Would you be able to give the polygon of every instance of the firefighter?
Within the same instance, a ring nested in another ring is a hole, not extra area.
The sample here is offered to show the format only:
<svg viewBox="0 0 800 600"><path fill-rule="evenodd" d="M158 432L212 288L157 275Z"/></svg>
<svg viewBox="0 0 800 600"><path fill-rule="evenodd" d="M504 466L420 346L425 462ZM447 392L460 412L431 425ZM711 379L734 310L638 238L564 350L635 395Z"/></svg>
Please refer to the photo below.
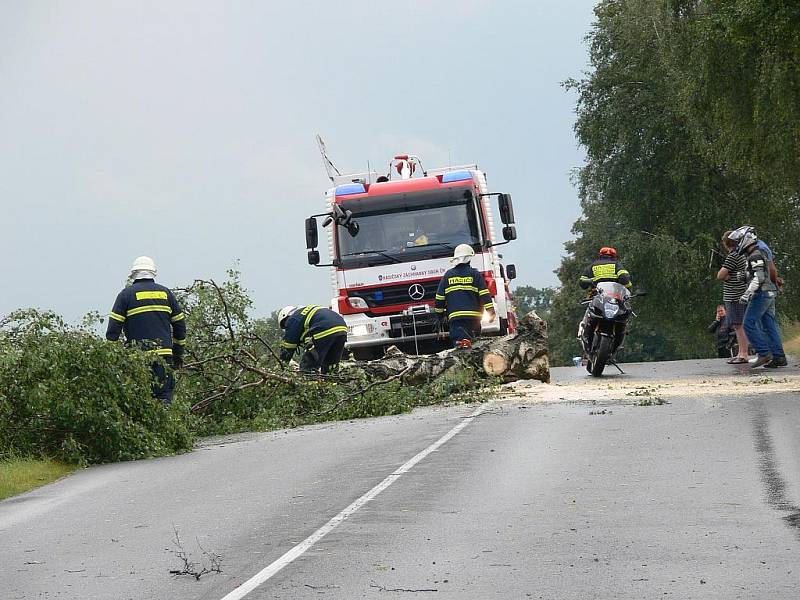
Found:
<svg viewBox="0 0 800 600"><path fill-rule="evenodd" d="M489 322L494 322L496 316L492 297L482 274L470 266L470 260L475 254L473 248L467 244L461 244L456 247L451 261L456 265L445 273L438 287L435 303L435 311L442 319L446 318L449 322L450 337L454 347L469 347L474 339L480 336L482 319L485 311L489 314Z"/></svg>
<svg viewBox="0 0 800 600"><path fill-rule="evenodd" d="M171 403L175 384L173 369L182 368L184 348L186 343L186 325L184 313L171 290L154 282L157 269L152 257L140 256L134 260L131 270L132 283L118 294L110 315L106 336L108 340L117 341L123 331L128 344L134 344L162 358L151 363L154 376L153 395L168 407Z"/></svg>
<svg viewBox="0 0 800 600"><path fill-rule="evenodd" d="M592 264L585 269L584 273L580 277L579 284L582 289L594 288L598 282L617 282L629 288L633 287L629 272L622 267L618 260L616 248L610 247L604 247L600 249L598 257Z"/></svg>
<svg viewBox="0 0 800 600"><path fill-rule="evenodd" d="M289 362L300 345L306 346L300 364L300 370L306 372L320 372L324 375L341 360L347 338L347 329L344 319L337 313L329 309L316 305L310 305L303 307L286 306L278 312L278 324L285 334L281 343L281 361Z"/></svg>

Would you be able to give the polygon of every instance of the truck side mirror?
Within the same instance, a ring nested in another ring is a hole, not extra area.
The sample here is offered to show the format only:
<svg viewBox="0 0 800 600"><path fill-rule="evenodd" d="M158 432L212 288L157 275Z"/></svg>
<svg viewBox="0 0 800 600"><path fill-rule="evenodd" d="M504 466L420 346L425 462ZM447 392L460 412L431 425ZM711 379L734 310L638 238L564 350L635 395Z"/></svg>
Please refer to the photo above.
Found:
<svg viewBox="0 0 800 600"><path fill-rule="evenodd" d="M502 223L506 225L512 224L515 222L511 194L504 194L500 193L498 197L499 210Z"/></svg>
<svg viewBox="0 0 800 600"><path fill-rule="evenodd" d="M517 239L516 229L515 225L511 224L503 227L502 232L503 236L506 241L512 241Z"/></svg>
<svg viewBox="0 0 800 600"><path fill-rule="evenodd" d="M315 217L310 217L305 220L305 233L307 248L312 250L318 246L318 236L317 221Z"/></svg>
<svg viewBox="0 0 800 600"><path fill-rule="evenodd" d="M514 264L511 264L506 266L505 270L506 274L506 278L509 280L513 280L517 277L516 268Z"/></svg>
<svg viewBox="0 0 800 600"><path fill-rule="evenodd" d="M318 251L313 249L308 251L308 263L311 265L318 265L320 261L320 255Z"/></svg>

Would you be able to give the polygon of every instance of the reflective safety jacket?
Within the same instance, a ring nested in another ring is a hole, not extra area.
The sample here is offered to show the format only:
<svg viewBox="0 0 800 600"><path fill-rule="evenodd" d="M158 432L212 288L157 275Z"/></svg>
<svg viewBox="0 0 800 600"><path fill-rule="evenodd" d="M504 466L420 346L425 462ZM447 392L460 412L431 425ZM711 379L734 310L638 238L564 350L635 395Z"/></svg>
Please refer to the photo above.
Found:
<svg viewBox="0 0 800 600"><path fill-rule="evenodd" d="M439 285L435 298L435 310L439 315L446 313L449 320L461 318L476 319L482 319L484 309L494 308L493 300L482 273L465 263L456 266L445 273Z"/></svg>
<svg viewBox="0 0 800 600"><path fill-rule="evenodd" d="M342 316L330 309L317 305L310 305L298 308L287 317L284 336L281 345L281 360L288 361L292 357L296 349L302 344L307 344L328 338L335 335L346 335L348 330L344 320Z"/></svg>
<svg viewBox="0 0 800 600"><path fill-rule="evenodd" d="M624 269L620 263L613 258L604 256L597 259L587 268L581 276L579 282L581 288L586 289L592 285L601 282L617 282L629 288L632 287L631 277L628 271Z"/></svg>
<svg viewBox="0 0 800 600"><path fill-rule="evenodd" d="M182 355L186 341L186 329L185 316L172 291L150 279L138 279L130 286L122 290L118 295L111 311L106 336L107 340L118 340L123 330L128 341L137 343L147 350L163 356Z"/></svg>

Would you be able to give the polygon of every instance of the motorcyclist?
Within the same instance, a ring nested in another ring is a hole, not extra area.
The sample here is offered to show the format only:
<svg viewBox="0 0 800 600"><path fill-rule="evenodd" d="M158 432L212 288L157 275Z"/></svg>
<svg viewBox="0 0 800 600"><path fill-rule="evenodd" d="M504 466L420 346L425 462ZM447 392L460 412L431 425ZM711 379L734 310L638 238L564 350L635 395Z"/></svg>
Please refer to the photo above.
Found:
<svg viewBox="0 0 800 600"><path fill-rule="evenodd" d="M603 282L614 282L619 283L630 289L633 285L628 271L624 269L618 259L618 253L614 247L605 246L599 249L598 257L585 269L580 278L579 282L580 288L589 290L589 296L594 296L597 284ZM584 340L586 348L591 348L593 335L592 329L589 325L590 317L589 307L579 325L578 338Z"/></svg>
<svg viewBox="0 0 800 600"><path fill-rule="evenodd" d="M611 247L602 247L599 251L598 258L593 261L593 263L586 268L580 278L579 284L582 289L596 288L597 283L604 282L617 282L629 288L632 287L631 277L628 271L624 269L618 260L617 252L615 248Z"/></svg>

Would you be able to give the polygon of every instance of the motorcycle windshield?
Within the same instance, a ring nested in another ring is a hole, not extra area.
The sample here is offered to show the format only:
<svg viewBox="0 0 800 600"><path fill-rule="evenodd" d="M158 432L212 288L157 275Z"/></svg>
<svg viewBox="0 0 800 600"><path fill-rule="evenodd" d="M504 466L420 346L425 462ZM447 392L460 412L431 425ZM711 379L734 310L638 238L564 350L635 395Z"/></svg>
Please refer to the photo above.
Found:
<svg viewBox="0 0 800 600"><path fill-rule="evenodd" d="M603 295L612 297L621 301L630 297L630 291L623 285L617 282L599 282L596 287L599 293Z"/></svg>

